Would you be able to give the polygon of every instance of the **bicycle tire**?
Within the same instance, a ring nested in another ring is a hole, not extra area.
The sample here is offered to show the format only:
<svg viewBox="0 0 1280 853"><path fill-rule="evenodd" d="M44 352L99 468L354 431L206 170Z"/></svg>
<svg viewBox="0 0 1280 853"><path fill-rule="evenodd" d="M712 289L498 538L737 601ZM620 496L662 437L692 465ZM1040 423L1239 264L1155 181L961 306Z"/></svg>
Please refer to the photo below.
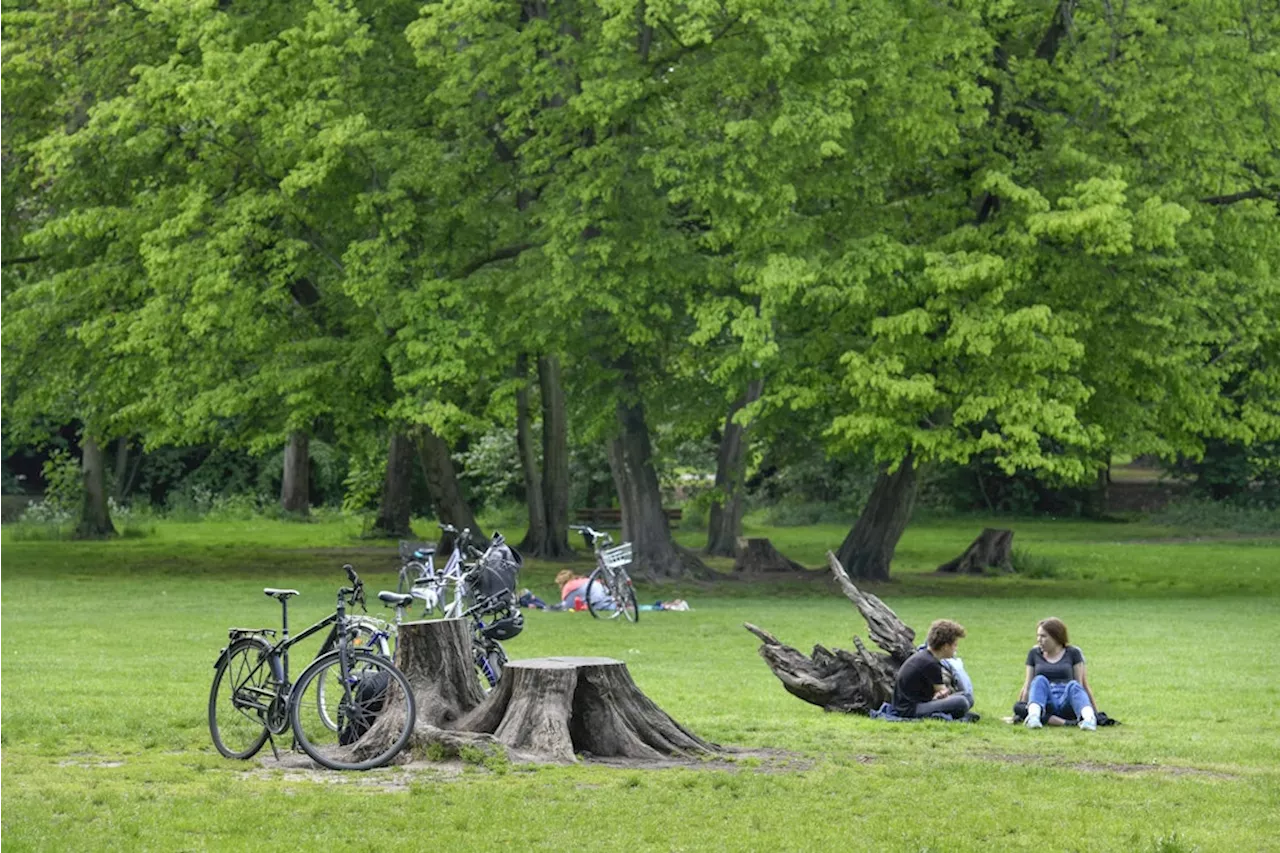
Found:
<svg viewBox="0 0 1280 853"><path fill-rule="evenodd" d="M473 649L475 656L475 666L482 691L487 694L496 686L501 677L502 672L508 659L501 645L493 640L491 645L475 645Z"/></svg>
<svg viewBox="0 0 1280 853"><path fill-rule="evenodd" d="M296 743L310 757L324 767L337 770L367 770L385 765L405 747L412 733L416 709L412 688L404 674L387 659L368 652L345 652L338 650L313 662L301 675L294 689L290 710L290 718ZM373 725L388 706L402 701L404 705L400 719L400 727L383 750L365 760L353 760L349 750ZM340 721L337 730L331 730L318 713L313 715L308 709L317 707L318 684L329 681L330 716ZM344 689L341 683L341 664L343 654L355 683Z"/></svg>
<svg viewBox="0 0 1280 853"><path fill-rule="evenodd" d="M625 571L620 569L615 578L620 591L614 595L617 606L627 620L634 623L638 622L639 610L633 585L629 576Z"/></svg>
<svg viewBox="0 0 1280 853"><path fill-rule="evenodd" d="M592 603L595 598L594 591L596 584L604 587L612 600L612 594L602 576L603 569L597 568L592 572L584 589L584 595L588 610L595 619L603 618L610 619L615 618L619 615L617 609L611 610L596 607Z"/></svg>
<svg viewBox="0 0 1280 853"><path fill-rule="evenodd" d="M209 698L208 719L211 736L216 749L225 757L240 760L248 759L259 751L269 736L265 715L270 707L261 707L268 695L274 700L278 693L278 687L264 658L270 651L270 644L259 638L245 637L231 643L216 665Z"/></svg>
<svg viewBox="0 0 1280 853"><path fill-rule="evenodd" d="M390 650L385 638L380 638L378 643L373 642L375 631L374 625L362 617L352 617L351 621L355 626L354 646L390 661L392 658ZM336 732L339 725L337 720L332 718L329 704L326 699L326 682L320 681L315 696L318 715L329 729ZM317 655L317 659L333 652L335 635L332 631Z"/></svg>

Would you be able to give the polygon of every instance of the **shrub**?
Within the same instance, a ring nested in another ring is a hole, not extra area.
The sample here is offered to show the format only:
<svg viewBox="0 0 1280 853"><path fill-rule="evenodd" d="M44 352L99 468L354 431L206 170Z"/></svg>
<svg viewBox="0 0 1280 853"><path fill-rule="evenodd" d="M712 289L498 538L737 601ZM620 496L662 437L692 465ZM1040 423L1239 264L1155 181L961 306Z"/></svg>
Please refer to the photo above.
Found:
<svg viewBox="0 0 1280 853"><path fill-rule="evenodd" d="M1011 553L1011 564L1014 572L1023 577L1035 579L1043 579L1061 577L1063 574L1057 561L1051 558L1035 555L1024 549L1014 548Z"/></svg>
<svg viewBox="0 0 1280 853"><path fill-rule="evenodd" d="M1171 503L1149 517L1149 521L1191 532L1218 532L1227 531L1250 534L1269 534L1280 533L1280 513L1273 509L1244 506L1234 502L1214 501L1192 498L1186 498Z"/></svg>

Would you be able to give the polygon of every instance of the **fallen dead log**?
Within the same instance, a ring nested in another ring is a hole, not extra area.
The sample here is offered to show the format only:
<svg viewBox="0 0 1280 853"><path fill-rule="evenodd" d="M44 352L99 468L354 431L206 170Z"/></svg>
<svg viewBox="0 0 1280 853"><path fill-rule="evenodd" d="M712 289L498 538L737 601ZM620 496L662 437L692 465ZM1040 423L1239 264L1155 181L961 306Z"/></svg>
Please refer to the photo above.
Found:
<svg viewBox="0 0 1280 853"><path fill-rule="evenodd" d="M866 621L870 637L883 652L868 650L858 636L853 637L855 651L831 650L817 644L810 656L784 644L769 632L750 623L743 626L763 642L758 652L789 692L803 700L832 711L867 713L892 699L894 681L899 667L915 651L915 632L899 620L895 613L873 594L861 592L852 582L833 552L828 552L828 562L843 591Z"/></svg>

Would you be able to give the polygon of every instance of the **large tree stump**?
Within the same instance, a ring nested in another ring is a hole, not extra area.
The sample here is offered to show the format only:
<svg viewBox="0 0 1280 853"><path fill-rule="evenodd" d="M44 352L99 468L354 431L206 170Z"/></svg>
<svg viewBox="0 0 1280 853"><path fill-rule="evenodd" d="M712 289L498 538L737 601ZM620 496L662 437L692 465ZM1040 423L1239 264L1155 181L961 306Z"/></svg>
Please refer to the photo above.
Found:
<svg viewBox="0 0 1280 853"><path fill-rule="evenodd" d="M772 544L768 538L740 538L736 540L734 572L757 573L790 572L805 571L805 567L781 554Z"/></svg>
<svg viewBox="0 0 1280 853"><path fill-rule="evenodd" d="M695 753L713 753L720 748L699 738L673 720L638 689L623 662L601 657L549 657L508 662L500 681L485 702L456 723L455 729L491 735L496 741L516 751L572 763L577 754L651 760Z"/></svg>
<svg viewBox="0 0 1280 853"><path fill-rule="evenodd" d="M937 572L952 573L982 574L987 567L994 567L1006 572L1012 572L1011 547L1014 534L1012 530L985 528L960 556L938 567Z"/></svg>
<svg viewBox="0 0 1280 853"><path fill-rule="evenodd" d="M853 602L867 623L870 635L883 652L869 651L858 636L852 637L856 651L830 650L818 644L810 657L784 644L767 631L749 623L743 626L763 642L758 652L787 690L798 698L832 711L866 713L891 700L898 667L915 651L915 632L898 618L878 597L857 589L834 554L828 551L828 562L845 595Z"/></svg>
<svg viewBox="0 0 1280 853"><path fill-rule="evenodd" d="M470 627L465 619L442 619L402 623L399 628L395 663L408 679L413 690L416 708L415 735L410 744L419 745L423 739L416 733L435 731L446 728L480 704L484 698L477 676L472 653ZM392 738L399 732L405 709L403 701L382 710L375 725L353 746L356 756L374 755L389 746Z"/></svg>

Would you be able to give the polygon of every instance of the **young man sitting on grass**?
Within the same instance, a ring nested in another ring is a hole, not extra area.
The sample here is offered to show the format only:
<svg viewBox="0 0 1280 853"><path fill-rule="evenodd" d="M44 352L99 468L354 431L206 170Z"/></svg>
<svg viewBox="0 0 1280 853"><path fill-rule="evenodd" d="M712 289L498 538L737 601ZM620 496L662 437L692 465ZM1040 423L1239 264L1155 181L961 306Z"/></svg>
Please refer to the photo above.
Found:
<svg viewBox="0 0 1280 853"><path fill-rule="evenodd" d="M894 713L901 717L926 717L941 713L960 720L970 710L971 702L965 695L952 692L944 683L942 661L954 657L959 639L966 636L965 629L956 622L940 619L931 623L927 636L926 647L914 653L897 672L892 703Z"/></svg>

